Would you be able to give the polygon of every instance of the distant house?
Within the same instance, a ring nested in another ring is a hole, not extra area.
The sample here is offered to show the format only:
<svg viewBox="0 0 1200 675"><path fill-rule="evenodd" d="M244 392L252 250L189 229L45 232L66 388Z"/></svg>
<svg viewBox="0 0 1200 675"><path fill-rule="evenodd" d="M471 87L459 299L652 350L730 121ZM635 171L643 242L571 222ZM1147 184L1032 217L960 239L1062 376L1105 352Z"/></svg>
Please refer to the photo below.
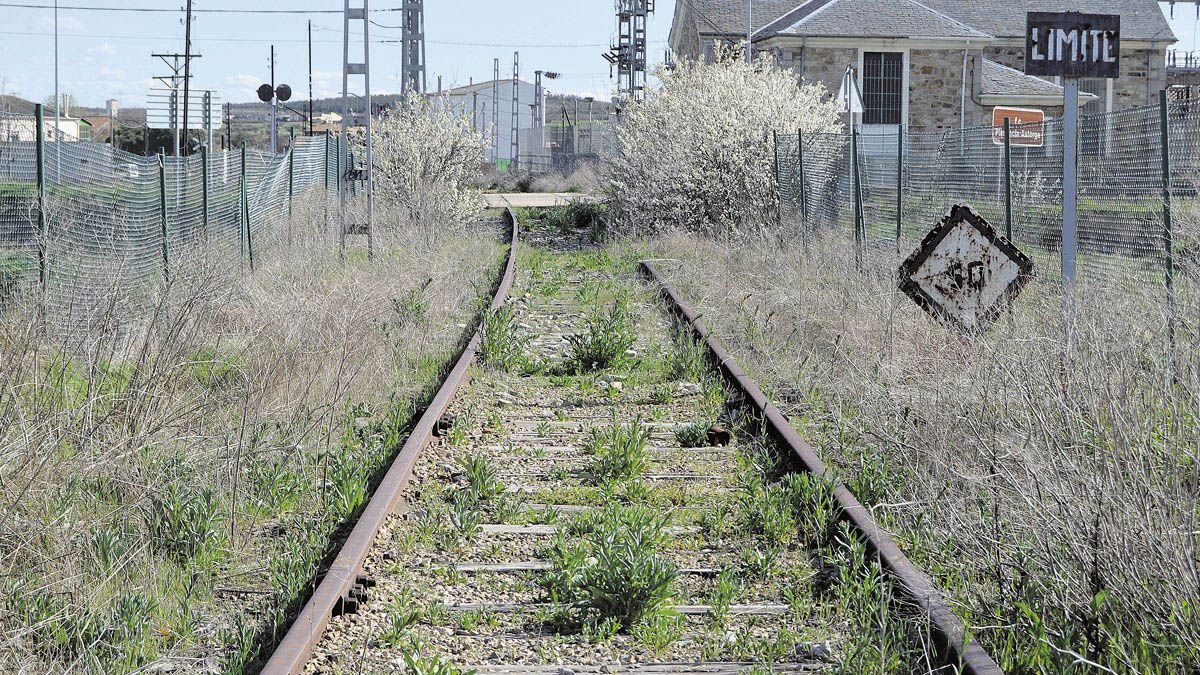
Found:
<svg viewBox="0 0 1200 675"><path fill-rule="evenodd" d="M0 99L0 139L12 142L29 142L36 140L35 103L12 95L2 95ZM54 109L46 106L43 110L43 126L46 140L52 140L56 137L55 128L61 130L57 135L62 141L77 141L83 139L90 129L89 125L78 118L74 118L64 115L56 121Z"/></svg>
<svg viewBox="0 0 1200 675"><path fill-rule="evenodd" d="M999 105L1041 108L1051 117L1062 116L1063 92L1058 83L1023 74L1025 20L1027 11L1073 11L1121 14L1121 77L1117 79L1089 79L1081 81L1083 112L1104 112L1149 105L1166 84L1166 50L1176 40L1156 0L806 0L754 0L753 48L766 53L805 81L820 82L835 95L848 65L853 69L864 98L863 130L884 133L901 125L918 132L938 131L991 124L991 108ZM677 58L712 58L717 43L733 44L746 41L746 3L739 0L692 0L677 3L669 43Z"/></svg>

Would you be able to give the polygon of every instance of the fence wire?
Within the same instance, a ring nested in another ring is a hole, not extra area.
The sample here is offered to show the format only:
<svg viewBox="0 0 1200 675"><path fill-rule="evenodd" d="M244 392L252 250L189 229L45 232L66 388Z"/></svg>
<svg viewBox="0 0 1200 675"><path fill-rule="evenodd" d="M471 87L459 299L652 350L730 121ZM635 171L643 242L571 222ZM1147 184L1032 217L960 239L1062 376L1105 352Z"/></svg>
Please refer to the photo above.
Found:
<svg viewBox="0 0 1200 675"><path fill-rule="evenodd" d="M894 128L882 133L838 134L807 134L782 130L775 133L776 170L783 226L806 237L828 229L861 239L863 255L893 264L897 252L906 255L954 204L968 204L1035 259L1043 276L1059 278L1062 243L1062 120L1048 120L1042 125L1043 143L1039 148L1010 143L1010 157L1006 168L1004 143L997 143L991 126L931 134L903 133ZM1172 102L1167 109L1168 126L1165 146L1158 106L1081 117L1079 141L1078 219L1078 277L1110 283L1162 284L1170 266L1177 270L1195 263L1200 217L1200 113L1185 102ZM1163 151L1170 152L1171 232L1167 230L1163 194ZM855 209L855 184L861 192L861 209ZM857 178L852 146L857 144ZM1174 255L1168 245L1168 235L1173 238Z"/></svg>
<svg viewBox="0 0 1200 675"><path fill-rule="evenodd" d="M141 157L101 143L48 138L43 144L44 200L39 208L38 170L35 119L30 116L3 115L0 119L0 313L24 294L40 290L47 329L64 335L85 335L94 322L143 310L149 294L142 292L205 253L217 253L239 270L253 263L254 242L286 231L294 201L314 193L329 203L336 198L339 175L339 140L321 136L297 138L288 153L273 155L252 150L216 151L184 157Z"/></svg>

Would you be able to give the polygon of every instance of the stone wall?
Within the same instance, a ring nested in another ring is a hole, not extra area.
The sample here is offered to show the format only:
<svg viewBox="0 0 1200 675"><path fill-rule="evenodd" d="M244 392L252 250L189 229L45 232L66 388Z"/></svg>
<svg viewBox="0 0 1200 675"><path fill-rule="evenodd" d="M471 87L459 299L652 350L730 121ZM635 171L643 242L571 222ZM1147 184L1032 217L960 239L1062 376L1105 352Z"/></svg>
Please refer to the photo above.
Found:
<svg viewBox="0 0 1200 675"><path fill-rule="evenodd" d="M775 50L776 58L781 67L792 69L803 83L818 83L823 85L831 96L836 96L847 66L851 65L857 68L858 60L857 50L852 48L808 48L807 53L801 48L780 47Z"/></svg>
<svg viewBox="0 0 1200 675"><path fill-rule="evenodd" d="M959 128L962 123L961 113L963 97L963 51L942 49L915 49L910 52L909 83L909 129L915 133L946 131ZM971 83L967 81L967 126L971 125L973 119L978 117L978 111L972 109L977 107L969 96ZM977 50L971 50L967 65L968 69L973 67Z"/></svg>

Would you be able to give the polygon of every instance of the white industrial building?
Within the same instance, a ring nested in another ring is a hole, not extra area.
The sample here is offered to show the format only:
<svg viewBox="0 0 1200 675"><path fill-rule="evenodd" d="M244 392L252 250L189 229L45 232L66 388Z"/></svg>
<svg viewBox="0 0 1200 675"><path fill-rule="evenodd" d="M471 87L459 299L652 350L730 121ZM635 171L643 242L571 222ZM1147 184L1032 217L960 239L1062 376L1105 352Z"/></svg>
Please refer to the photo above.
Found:
<svg viewBox="0 0 1200 675"><path fill-rule="evenodd" d="M474 128L492 132L489 136L498 147L493 147L489 152L489 161L512 160L513 114L514 97L513 78L498 81L486 81L452 89L442 92L444 99L455 109L472 118ZM540 107L535 105L536 89L533 83L517 80L518 130L525 130L540 125L544 118L544 90ZM535 126L535 107L541 111L541 118ZM519 148L518 152L525 156L531 149ZM493 119L496 119L496 129L493 130Z"/></svg>

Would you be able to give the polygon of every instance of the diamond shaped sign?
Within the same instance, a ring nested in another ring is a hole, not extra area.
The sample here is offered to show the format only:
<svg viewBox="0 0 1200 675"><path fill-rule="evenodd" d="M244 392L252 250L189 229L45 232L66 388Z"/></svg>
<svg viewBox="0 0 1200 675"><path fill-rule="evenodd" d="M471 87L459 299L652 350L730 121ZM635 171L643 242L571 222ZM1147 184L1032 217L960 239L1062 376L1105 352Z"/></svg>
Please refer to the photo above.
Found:
<svg viewBox="0 0 1200 675"><path fill-rule="evenodd" d="M1006 238L995 231L988 222L965 205L955 205L950 212L923 240L920 245L900 267L900 289L928 312L944 323L965 332L978 332L988 327L1003 310L1008 307L1033 274L1033 262Z"/></svg>

